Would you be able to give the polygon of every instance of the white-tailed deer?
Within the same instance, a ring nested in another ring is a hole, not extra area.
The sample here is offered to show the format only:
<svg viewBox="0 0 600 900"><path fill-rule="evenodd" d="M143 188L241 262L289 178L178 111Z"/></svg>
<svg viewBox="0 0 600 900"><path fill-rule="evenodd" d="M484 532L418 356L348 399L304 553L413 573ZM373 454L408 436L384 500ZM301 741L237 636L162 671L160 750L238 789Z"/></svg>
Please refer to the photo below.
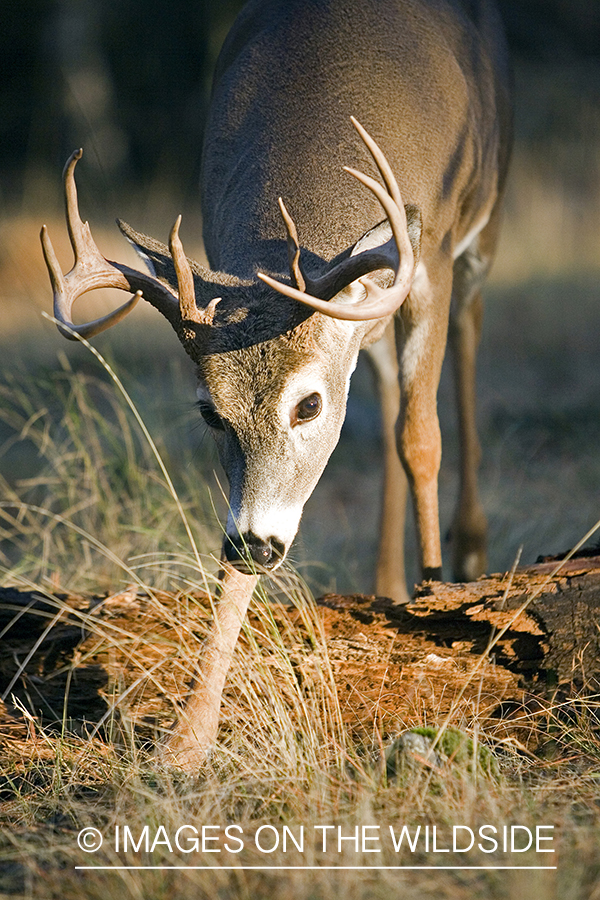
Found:
<svg viewBox="0 0 600 900"><path fill-rule="evenodd" d="M437 489L441 450L436 397L449 324L455 360L461 449L460 496L453 529L455 578L472 579L484 571L486 522L477 495L478 444L475 428L474 370L481 315L480 289L492 259L510 145L509 77L501 28L492 3L473 0L252 0L238 17L219 57L204 145L202 187L205 244L211 271L185 258L175 223L168 247L120 224L149 267L150 275L103 259L79 217L73 172L80 152L66 166L67 219L76 261L69 275L63 277L45 231L42 242L54 289L56 319L87 337L119 321L142 296L169 320L197 367L200 412L214 434L231 489L223 555L232 585L228 626L219 628L207 654L205 695L190 702L187 738L197 741L196 756L175 739L187 762L199 760L216 733L215 715L227 666L247 604L239 571L275 568L284 559L296 533L303 508L336 445L345 414L348 386L360 349L371 345L384 407L386 480L377 592L406 600L403 561L404 502L407 480L414 502L423 579L442 578ZM121 309L99 321L75 327L70 308L79 295L105 285L136 294Z"/></svg>

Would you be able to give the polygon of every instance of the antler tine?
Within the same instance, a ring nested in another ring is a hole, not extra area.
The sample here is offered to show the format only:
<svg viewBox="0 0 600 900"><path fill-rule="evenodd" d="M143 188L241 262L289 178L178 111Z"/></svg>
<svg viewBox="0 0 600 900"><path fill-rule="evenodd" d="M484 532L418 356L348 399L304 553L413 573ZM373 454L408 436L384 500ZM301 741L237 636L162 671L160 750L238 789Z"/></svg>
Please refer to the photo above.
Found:
<svg viewBox="0 0 600 900"><path fill-rule="evenodd" d="M54 298L54 317L57 321L60 333L69 340L77 340L77 335L86 339L102 332L120 321L131 311L141 298L143 292L139 290L123 305L105 316L82 325L76 325L72 320L71 310L74 301L84 290L74 295L69 289L67 278L75 270L77 262L68 275L64 277L54 250L46 225L42 225L41 239L44 258L49 272ZM93 285L85 290L90 290L94 287L107 286L103 283Z"/></svg>
<svg viewBox="0 0 600 900"><path fill-rule="evenodd" d="M170 233L169 246L177 279L179 295L179 309L182 320L204 325L212 325L216 306L222 298L213 298L205 309L197 308L194 281L192 270L183 248L179 233L179 229L182 217L179 215Z"/></svg>
<svg viewBox="0 0 600 900"><path fill-rule="evenodd" d="M343 167L346 171L368 188L376 196L387 215L399 255L399 264L391 291L397 292L398 288L403 289L406 284L406 292L402 298L402 301L408 293L414 268L414 255L408 232L406 212L400 198L400 203L395 202L394 198L382 188L380 184L372 178L359 171L349 167ZM360 279L363 286L367 280L378 291L382 291L367 279ZM396 192L400 195L396 183Z"/></svg>
<svg viewBox="0 0 600 900"><path fill-rule="evenodd" d="M83 153L81 149L74 152L68 160L63 173L64 179L67 227L74 256L74 265L66 277L62 272L46 227L42 226L41 237L42 247L54 294L54 317L64 328L59 324L59 330L67 339L76 340L77 335L88 338L100 333L118 322L134 308L141 296L139 290L122 306L105 316L83 325L75 325L72 319L72 307L75 300L84 293L98 287L114 287L130 291L130 284L121 272L117 270L106 261L94 243L88 223L82 221L79 214L74 172L77 163Z"/></svg>
<svg viewBox="0 0 600 900"><path fill-rule="evenodd" d="M63 176L65 191L66 221L70 240L76 263L80 255L85 255L86 244L92 241L88 223L83 223L79 214L77 189L74 174L77 163L83 156L83 149L81 148L72 153L63 170Z"/></svg>
<svg viewBox="0 0 600 900"><path fill-rule="evenodd" d="M388 162L385 156L375 141L357 119L351 115L351 121L370 153L378 169L391 197L396 205L403 209L403 206L400 191L396 179Z"/></svg>
<svg viewBox="0 0 600 900"><path fill-rule="evenodd" d="M182 217L179 215L172 228L169 238L169 248L171 253L176 274L179 292L179 305L182 319L195 321L196 306L193 274L185 254L179 234L179 229Z"/></svg>
<svg viewBox="0 0 600 900"><path fill-rule="evenodd" d="M114 325L130 312L142 296L163 314L179 334L182 318L179 300L173 291L156 277L104 258L93 240L89 224L82 221L79 213L74 171L83 151L78 150L71 155L64 169L64 182L67 226L74 257L73 268L64 276L45 226L41 230L42 247L54 294L54 316L63 335L72 341L78 336L89 338ZM82 325L74 325L72 318L72 305L81 295L99 288L114 288L135 294L125 304L102 318ZM181 307L194 313L195 305L193 276L178 236L179 219L172 234L172 249L180 292L183 296ZM217 300L213 300L204 311L197 311L198 317L192 320L211 325Z"/></svg>
<svg viewBox="0 0 600 900"><path fill-rule="evenodd" d="M370 153L378 169L387 189L387 194L383 193L378 183L354 169L347 167L345 169L373 192L377 197L387 214L400 258L400 265L394 281L394 289L398 289L405 281L409 289L414 267L414 256L408 232L406 213L397 181L391 168L385 156L375 141L355 117L351 115L351 121Z"/></svg>
<svg viewBox="0 0 600 900"><path fill-rule="evenodd" d="M301 270L300 259L300 248L296 226L285 205L283 199L279 196L278 201L282 217L286 227L287 234L288 254L290 270L291 275L298 289L304 293L306 290L306 280Z"/></svg>
<svg viewBox="0 0 600 900"><path fill-rule="evenodd" d="M356 321L376 319L392 314L399 308L408 295L414 272L414 255L410 241L404 207L398 186L390 166L381 150L373 139L353 117L352 122L372 155L385 184L385 189L375 180L354 169L344 167L347 171L369 189L376 197L387 215L392 231L392 236L398 252L399 264L392 256L387 245L363 251L355 256L348 257L322 277L311 282L310 286L314 293L327 294L333 285L339 290L357 278L366 290L366 299L354 304L344 304L334 303L280 282L262 273L257 273L259 278L279 292L333 318ZM397 268L393 285L387 289L380 288L371 279L358 277L379 268ZM288 229L288 248L290 244L290 230L286 222Z"/></svg>

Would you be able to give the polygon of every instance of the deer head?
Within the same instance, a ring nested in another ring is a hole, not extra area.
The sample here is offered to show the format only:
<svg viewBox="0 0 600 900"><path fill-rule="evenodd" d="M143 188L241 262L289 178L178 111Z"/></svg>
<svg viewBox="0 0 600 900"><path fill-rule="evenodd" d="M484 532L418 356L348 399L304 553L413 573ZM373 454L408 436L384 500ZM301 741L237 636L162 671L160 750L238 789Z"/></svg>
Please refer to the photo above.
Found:
<svg viewBox="0 0 600 900"><path fill-rule="evenodd" d="M403 205L396 180L380 148L356 120L352 120L381 174L383 184L353 169L346 170L376 196L387 218L315 275L304 272L296 227L282 200L280 207L287 234L290 280L286 284L263 272L250 282L207 269L186 258L179 236L179 218L171 231L168 247L120 222L120 229L146 262L150 275L105 259L95 245L88 225L79 219L74 170L82 151L72 154L64 173L68 231L76 260L69 274L63 276L44 225L41 238L54 293L54 314L65 337L91 337L121 320L141 298L152 304L173 326L184 348L197 366L199 411L214 435L230 487L229 512L223 549L224 557L240 568L257 565L272 570L283 560L297 531L304 504L312 492L338 440L345 413L349 383L361 346L377 338L410 291L419 249L421 225L418 209ZM72 322L72 305L79 296L98 287L120 288L135 295L127 303L104 318L79 326Z"/></svg>

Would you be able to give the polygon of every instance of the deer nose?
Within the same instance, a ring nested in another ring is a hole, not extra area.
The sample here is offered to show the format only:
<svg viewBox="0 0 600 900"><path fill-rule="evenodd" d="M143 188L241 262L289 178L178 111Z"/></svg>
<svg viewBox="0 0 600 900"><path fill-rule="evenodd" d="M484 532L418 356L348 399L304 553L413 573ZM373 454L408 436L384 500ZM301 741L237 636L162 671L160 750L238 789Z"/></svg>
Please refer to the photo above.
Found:
<svg viewBox="0 0 600 900"><path fill-rule="evenodd" d="M271 537L264 541L251 531L235 537L226 535L223 546L223 552L226 560L233 564L237 568L243 570L248 568L253 563L267 569L271 569L278 565L285 554L285 545L275 537Z"/></svg>

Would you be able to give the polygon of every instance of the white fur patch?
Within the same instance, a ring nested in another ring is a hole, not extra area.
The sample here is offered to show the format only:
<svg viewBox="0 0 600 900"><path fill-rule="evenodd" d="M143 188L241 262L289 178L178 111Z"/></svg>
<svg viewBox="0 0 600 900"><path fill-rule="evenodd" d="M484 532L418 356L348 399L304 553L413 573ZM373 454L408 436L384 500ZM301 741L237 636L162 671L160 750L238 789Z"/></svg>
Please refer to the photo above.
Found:
<svg viewBox="0 0 600 900"><path fill-rule="evenodd" d="M411 297L423 310L418 322L410 330L405 342L399 362L403 377L406 382L412 382L417 375L420 362L426 350L430 328L429 319L429 309L433 300L431 284L424 263L420 260L416 270L411 289Z"/></svg>
<svg viewBox="0 0 600 900"><path fill-rule="evenodd" d="M390 339L386 333L379 340L369 345L365 351L371 358L383 382L387 384L392 383L397 383L398 379L398 370L397 359L393 337Z"/></svg>
<svg viewBox="0 0 600 900"><path fill-rule="evenodd" d="M388 220L385 220L364 234L357 242L349 255L354 256L368 249L381 246L387 242L392 236L392 231Z"/></svg>
<svg viewBox="0 0 600 900"><path fill-rule="evenodd" d="M391 227L386 219L365 233L356 243L352 249L350 256L356 256L365 251L381 246L387 242L392 236ZM362 301L366 298L366 289L360 284L358 278L348 285L335 296L335 302L342 304L356 304ZM357 323L354 322L351 324L356 327Z"/></svg>
<svg viewBox="0 0 600 900"><path fill-rule="evenodd" d="M130 244L144 263L150 272L154 277L157 277L155 267L153 262L150 257L146 255L140 247L130 238L126 235L124 235L126 239Z"/></svg>
<svg viewBox="0 0 600 900"><path fill-rule="evenodd" d="M453 253L453 259L456 259L462 255L467 248L471 245L488 223L490 216L490 212L484 216L484 217L475 227L470 230L467 234L456 246Z"/></svg>
<svg viewBox="0 0 600 900"><path fill-rule="evenodd" d="M481 560L479 554L472 552L467 554L463 562L463 570L468 581L475 581L481 573Z"/></svg>
<svg viewBox="0 0 600 900"><path fill-rule="evenodd" d="M276 506L269 502L263 503L258 502L249 510L238 511L230 510L227 521L226 532L232 538L236 538L238 534L252 533L265 542L274 537L285 545L287 552L297 532L304 505L297 505L284 507Z"/></svg>

